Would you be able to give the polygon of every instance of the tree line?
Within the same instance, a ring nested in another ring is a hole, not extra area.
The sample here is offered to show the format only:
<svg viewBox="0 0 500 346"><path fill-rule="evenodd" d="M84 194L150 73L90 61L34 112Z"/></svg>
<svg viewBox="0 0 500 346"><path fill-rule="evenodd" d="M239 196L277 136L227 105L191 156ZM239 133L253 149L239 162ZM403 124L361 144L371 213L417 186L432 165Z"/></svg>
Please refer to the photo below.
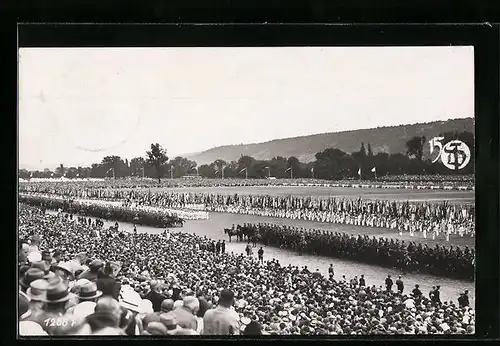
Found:
<svg viewBox="0 0 500 346"><path fill-rule="evenodd" d="M332 180L351 179L372 179L389 175L469 174L474 173L474 138L471 132L447 132L439 136L444 137L443 144L455 139L459 139L469 146L471 153L471 161L463 170L455 171L446 168L439 160L433 164L430 158L424 159L424 148L429 145L427 139L422 136L416 136L406 142L406 152L390 154L383 152L373 153L370 142L366 145L362 142L359 150L350 154L335 148L329 148L317 153L314 161L305 163L300 161L297 157L284 157L278 156L268 160L258 160L250 156L242 156L237 160L229 162L219 159L211 163L198 166L196 162L179 156L169 160L166 150L159 143L153 143L144 157L135 157L130 160L115 156L105 156L100 163L95 163L88 167L72 167L66 168L62 164L53 171L46 169L42 171L29 171L22 168L19 172L19 177L24 179L35 178L65 177L70 178L99 178L112 177L116 178L133 177L162 178L177 178L187 176L199 176L209 178L235 178L239 177L258 178L274 177L279 178L312 178Z"/></svg>

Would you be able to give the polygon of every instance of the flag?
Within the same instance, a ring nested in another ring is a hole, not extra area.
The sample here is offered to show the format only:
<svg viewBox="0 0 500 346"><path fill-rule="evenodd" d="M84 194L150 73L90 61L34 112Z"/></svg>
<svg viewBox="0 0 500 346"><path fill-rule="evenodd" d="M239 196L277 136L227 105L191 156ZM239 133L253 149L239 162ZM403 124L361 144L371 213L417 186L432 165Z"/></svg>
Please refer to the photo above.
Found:
<svg viewBox="0 0 500 346"><path fill-rule="evenodd" d="M361 168L359 168L358 173L359 176L361 176Z"/></svg>
<svg viewBox="0 0 500 346"><path fill-rule="evenodd" d="M291 171L291 167L290 167L286 169L285 172L289 171L290 169Z"/></svg>
<svg viewBox="0 0 500 346"><path fill-rule="evenodd" d="M244 168L238 173L242 173L244 171L248 169L246 167Z"/></svg>
<svg viewBox="0 0 500 346"><path fill-rule="evenodd" d="M376 168L374 166L371 171L372 172L376 172Z"/></svg>

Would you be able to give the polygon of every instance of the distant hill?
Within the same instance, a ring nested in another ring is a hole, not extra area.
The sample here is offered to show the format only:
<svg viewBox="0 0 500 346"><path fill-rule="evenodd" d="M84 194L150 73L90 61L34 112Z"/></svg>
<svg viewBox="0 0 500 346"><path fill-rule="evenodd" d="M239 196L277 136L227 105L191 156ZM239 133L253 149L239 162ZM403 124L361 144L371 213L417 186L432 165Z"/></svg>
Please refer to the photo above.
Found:
<svg viewBox="0 0 500 346"><path fill-rule="evenodd" d="M185 155L188 159L196 161L198 165L207 164L219 159L227 161L238 160L241 155L247 155L259 160L266 160L278 156L288 157L295 156L302 162L314 161L316 153L327 148L337 148L349 153L359 150L362 141L366 148L369 142L375 155L380 152L393 153L406 153L406 141L415 136L424 136L429 139L441 133L452 131L466 131L474 133L474 118L468 118L442 121L385 127L319 134L283 139L278 139L267 142L252 144L228 145L214 148L198 153ZM429 155L428 145L423 156Z"/></svg>

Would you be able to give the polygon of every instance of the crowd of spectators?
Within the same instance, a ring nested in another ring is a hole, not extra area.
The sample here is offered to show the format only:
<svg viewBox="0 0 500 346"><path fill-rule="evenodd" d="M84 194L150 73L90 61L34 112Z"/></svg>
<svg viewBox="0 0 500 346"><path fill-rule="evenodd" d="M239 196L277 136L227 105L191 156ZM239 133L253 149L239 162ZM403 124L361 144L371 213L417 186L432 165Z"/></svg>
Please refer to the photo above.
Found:
<svg viewBox="0 0 500 346"><path fill-rule="evenodd" d="M406 184L416 189L418 185L425 189L432 186L457 188L462 187L472 188L475 184L474 175L399 175L397 176L383 176L375 180L360 180L356 179L342 180L329 180L306 178L275 179L255 178L250 179L238 178L207 178L199 177L164 179L159 183L157 179L148 178L144 179L130 178L91 180L72 179L58 180L57 179L40 181L34 180L28 180L20 182L20 191L32 191L48 193L55 193L55 190L67 190L77 194L82 190L82 185L89 189L128 189L155 188L214 187L273 186L300 186L347 187L351 186L358 187L369 186L377 188L391 187L406 188Z"/></svg>
<svg viewBox="0 0 500 346"><path fill-rule="evenodd" d="M305 267L284 266L274 259L259 261L253 257L209 249L210 239L187 233L126 233L121 236L114 232L86 222L72 222L64 217L46 214L42 209L19 204L19 335L151 335L158 336L181 335L227 335L232 334L313 335L332 334L363 335L386 334L474 334L475 312L469 305L466 291L455 301L441 301L438 287L427 294L416 287L411 291L402 289L400 284L377 287L356 277L349 280L337 278L331 270L327 273L311 272ZM100 231L100 237L95 236L96 229Z"/></svg>

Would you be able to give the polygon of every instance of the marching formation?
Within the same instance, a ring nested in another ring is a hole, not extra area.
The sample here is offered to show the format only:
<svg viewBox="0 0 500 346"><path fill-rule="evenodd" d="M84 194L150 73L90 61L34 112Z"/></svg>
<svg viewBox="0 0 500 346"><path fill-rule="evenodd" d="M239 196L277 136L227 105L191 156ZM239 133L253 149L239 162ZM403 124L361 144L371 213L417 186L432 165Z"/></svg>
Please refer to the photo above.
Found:
<svg viewBox="0 0 500 346"><path fill-rule="evenodd" d="M463 237L475 237L475 206L471 204L451 204L445 201L439 203L357 199L328 197L281 196L259 195L233 195L210 193L202 193L152 192L148 190L135 191L86 189L79 192L86 198L97 198L111 200L119 200L123 203L181 210L193 207L197 209L205 207L205 211L225 212L241 214L264 216L338 224L384 228L396 230L401 234L408 233L411 237L416 233L421 234L424 238L431 237L435 239L440 236L449 241L451 235ZM56 194L74 197L74 193L64 189L57 189Z"/></svg>
<svg viewBox="0 0 500 346"><path fill-rule="evenodd" d="M391 334L474 334L475 312L468 305L467 291L454 301L440 301L438 288L431 291L429 298L416 287L410 292L400 289L402 283L388 284L385 288L374 286L360 278L339 279L332 273L312 273L306 268L283 266L276 260L265 261L239 254L228 253L219 246L219 251L209 251L211 240L194 234L164 232L160 234L136 233L125 233L119 236L114 232L86 222L72 222L66 218L46 214L40 209L21 204L19 210L19 268L20 282L19 329L21 335L212 335L246 334L305 335L339 334L356 335ZM108 241L102 241L92 235L97 228ZM274 243L273 232L267 231L266 241Z"/></svg>
<svg viewBox="0 0 500 346"><path fill-rule="evenodd" d="M427 273L444 277L450 277L474 281L474 273L475 253L473 249L450 246L448 247L437 244L433 247L420 243L408 242L385 238L377 238L366 235L350 235L345 233L322 230L307 230L302 228L273 224L243 224L224 231L229 235L235 235L240 240L259 242L268 246L283 248L303 253L357 261L387 267L400 269L407 272Z"/></svg>

